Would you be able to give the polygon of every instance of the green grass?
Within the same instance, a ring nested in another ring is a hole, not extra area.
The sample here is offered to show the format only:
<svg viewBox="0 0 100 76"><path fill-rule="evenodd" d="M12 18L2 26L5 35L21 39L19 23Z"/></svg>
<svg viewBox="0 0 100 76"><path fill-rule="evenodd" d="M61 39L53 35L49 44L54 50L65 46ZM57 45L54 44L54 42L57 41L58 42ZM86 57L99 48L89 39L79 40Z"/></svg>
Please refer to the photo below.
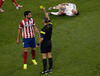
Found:
<svg viewBox="0 0 100 76"><path fill-rule="evenodd" d="M79 16L71 17L63 16L65 17L53 16L49 17L52 19L53 25L53 34L52 38L53 44L53 51L52 49L54 63L53 72L52 74L46 76L100 76L100 1L98 0L68 0L68 2L72 2L76 4L77 5L80 12L80 14ZM42 69L42 61L40 51L41 50L37 49L37 54L36 58L38 62L38 64L39 65L35 66L31 63L31 55L29 50L28 55L28 68L29 69L25 70L22 69L23 65L23 59L22 57L23 53L23 49L22 40L20 45L16 45L16 41L18 26L20 21L24 18L23 13L26 10L31 10L34 18L38 28L41 29L43 25L42 24L42 19L44 15L42 11L39 8L40 5L43 5L48 8L48 7L53 6L57 4L62 2L66 2L66 0L21 0L17 0L18 2L24 6L25 7L17 11L10 0L5 0L3 7L5 11L4 13L0 14L0 75L3 76L40 76L40 73L39 73ZM37 39L37 34L36 37Z"/></svg>

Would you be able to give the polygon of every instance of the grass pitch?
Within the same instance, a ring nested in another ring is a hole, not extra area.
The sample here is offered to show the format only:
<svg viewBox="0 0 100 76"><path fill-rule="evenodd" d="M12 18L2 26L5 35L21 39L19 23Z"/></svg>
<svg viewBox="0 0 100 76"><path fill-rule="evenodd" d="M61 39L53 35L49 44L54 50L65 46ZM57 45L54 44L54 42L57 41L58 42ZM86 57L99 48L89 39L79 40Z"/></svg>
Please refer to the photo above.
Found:
<svg viewBox="0 0 100 76"><path fill-rule="evenodd" d="M76 4L80 12L80 15L78 16L73 17L61 16L63 17L55 16L50 16L51 19L53 23L53 34L52 38L53 46L53 51L52 49L54 63L53 72L53 73L46 76L100 76L100 1L98 0L68 0L68 2L72 2ZM17 11L10 0L5 0L5 2L2 8L6 11L0 15L0 75L3 76L40 76L40 72L42 69L42 63L40 51L41 50L37 49L37 55L36 57L38 64L39 65L35 66L31 63L31 55L29 50L28 53L28 68L27 70L23 70L23 49L22 40L20 45L16 45L16 41L18 26L20 21L24 18L23 13L26 10L31 10L36 24L39 29L39 30L43 27L42 23L42 19L44 15L42 11L41 9L40 11L40 5L42 5L46 7L47 8L51 6L53 6L59 3L66 2L66 0L22 0L18 0L16 1L24 6L22 9L18 10ZM37 34L36 37L37 39Z"/></svg>

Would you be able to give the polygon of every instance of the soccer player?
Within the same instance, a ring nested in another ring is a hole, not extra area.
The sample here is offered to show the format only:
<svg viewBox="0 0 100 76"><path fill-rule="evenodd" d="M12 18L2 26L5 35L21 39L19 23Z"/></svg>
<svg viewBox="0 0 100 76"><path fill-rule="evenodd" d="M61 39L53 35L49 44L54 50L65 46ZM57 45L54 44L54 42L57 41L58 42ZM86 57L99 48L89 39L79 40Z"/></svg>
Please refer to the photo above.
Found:
<svg viewBox="0 0 100 76"><path fill-rule="evenodd" d="M58 6L50 7L49 10L56 9L60 10L57 12L50 12L49 14L62 16L63 15L71 16L78 15L79 15L79 13L77 9L75 4L71 3L64 3L60 4L56 5Z"/></svg>
<svg viewBox="0 0 100 76"><path fill-rule="evenodd" d="M0 0L0 13L4 12L5 11L1 8L4 2L4 0Z"/></svg>
<svg viewBox="0 0 100 76"><path fill-rule="evenodd" d="M35 36L34 29L38 34L39 37L40 35L39 31L35 24L33 17L32 19L31 11L25 11L24 14L25 18L21 21L19 26L17 38L17 41L16 41L18 45L20 42L20 35L22 30L23 43L24 47L24 64L23 69L27 69L27 53L29 48L31 47L32 61L34 65L37 65L37 63L35 59L35 49L36 45L35 40Z"/></svg>
<svg viewBox="0 0 100 76"><path fill-rule="evenodd" d="M47 12L46 11L44 7L43 10L45 14L45 18L43 20L44 27L42 29L40 33L40 39L38 44L37 42L37 48L41 43L41 49L40 47L43 61L43 72L42 70L41 74L47 74L49 71L51 74L52 70L53 62L51 51L52 47L52 43L51 39L52 35L52 24ZM47 71L47 57L48 55L49 68Z"/></svg>
<svg viewBox="0 0 100 76"><path fill-rule="evenodd" d="M13 4L15 5L17 10L20 8L24 7L23 6L18 4L16 1L17 0L12 0ZM4 2L4 0L0 0L0 13L4 12L5 11L1 8Z"/></svg>
<svg viewBox="0 0 100 76"><path fill-rule="evenodd" d="M23 6L18 4L16 1L17 0L12 0L13 4L15 5L17 10L20 8L24 7Z"/></svg>

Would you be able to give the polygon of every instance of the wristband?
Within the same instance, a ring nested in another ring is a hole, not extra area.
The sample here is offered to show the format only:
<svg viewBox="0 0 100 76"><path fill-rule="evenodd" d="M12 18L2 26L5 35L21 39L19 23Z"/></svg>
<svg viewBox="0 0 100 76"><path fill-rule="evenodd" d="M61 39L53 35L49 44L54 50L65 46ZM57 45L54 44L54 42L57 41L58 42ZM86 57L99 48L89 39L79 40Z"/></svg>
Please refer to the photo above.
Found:
<svg viewBox="0 0 100 76"><path fill-rule="evenodd" d="M37 43L38 46L41 44Z"/></svg>

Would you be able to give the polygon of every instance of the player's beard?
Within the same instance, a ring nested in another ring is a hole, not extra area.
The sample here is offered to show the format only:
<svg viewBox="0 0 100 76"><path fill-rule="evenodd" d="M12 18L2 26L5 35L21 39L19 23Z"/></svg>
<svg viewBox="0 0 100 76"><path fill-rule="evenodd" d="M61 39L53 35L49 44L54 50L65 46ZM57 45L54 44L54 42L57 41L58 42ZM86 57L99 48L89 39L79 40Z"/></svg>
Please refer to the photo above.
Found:
<svg viewBox="0 0 100 76"><path fill-rule="evenodd" d="M28 18L29 21L31 18Z"/></svg>

